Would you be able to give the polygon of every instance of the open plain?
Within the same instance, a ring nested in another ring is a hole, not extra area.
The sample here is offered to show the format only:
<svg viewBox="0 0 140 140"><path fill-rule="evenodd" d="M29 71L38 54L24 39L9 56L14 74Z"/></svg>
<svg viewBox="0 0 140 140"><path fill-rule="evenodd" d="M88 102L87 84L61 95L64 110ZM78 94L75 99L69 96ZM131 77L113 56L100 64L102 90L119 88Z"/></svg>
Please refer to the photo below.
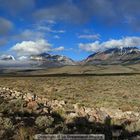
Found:
<svg viewBox="0 0 140 140"><path fill-rule="evenodd" d="M106 140L115 139L126 139L130 138L135 139L139 139L140 125L140 76L139 65L130 65L126 66L118 65L111 65L109 66L69 66L47 69L29 69L31 70L15 69L1 70L0 77L0 139L19 139L23 140L26 139L33 140L36 133L37 134L59 134L57 133L66 134L105 134ZM32 133L28 133L29 130Z"/></svg>
<svg viewBox="0 0 140 140"><path fill-rule="evenodd" d="M95 107L95 106L100 107L104 106L105 107L111 107L120 108L125 110L129 110L133 109L135 110L139 110L140 104L140 74L139 65L125 66L117 65L112 66L69 66L44 70L11 70L6 73L1 74L0 81L0 85L8 87L14 89L18 91L29 92L39 95L44 96L50 99L55 99L68 101L66 102L70 103L80 103L86 106Z"/></svg>

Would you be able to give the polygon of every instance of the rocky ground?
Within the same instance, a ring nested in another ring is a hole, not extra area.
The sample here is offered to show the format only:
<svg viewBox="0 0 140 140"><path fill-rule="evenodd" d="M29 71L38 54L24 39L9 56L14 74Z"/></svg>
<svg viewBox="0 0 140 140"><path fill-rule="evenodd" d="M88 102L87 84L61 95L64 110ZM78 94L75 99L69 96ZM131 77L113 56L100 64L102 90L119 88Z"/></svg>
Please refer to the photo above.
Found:
<svg viewBox="0 0 140 140"><path fill-rule="evenodd" d="M0 87L0 139L22 139L20 140L29 139L33 139L34 135L40 133L46 134L61 133L71 134L76 133L76 134L83 133L81 134L90 133L101 133L106 135L106 139L111 139L116 137L120 139L129 139L127 138L135 139L139 139L140 125L140 112L130 111L123 111L119 109L105 108L104 107L98 108L90 108L83 106L80 104L74 104L68 105L66 101L62 100L58 101L59 100L49 100L45 97L41 96L36 96L38 95L29 93L19 92L6 87Z"/></svg>

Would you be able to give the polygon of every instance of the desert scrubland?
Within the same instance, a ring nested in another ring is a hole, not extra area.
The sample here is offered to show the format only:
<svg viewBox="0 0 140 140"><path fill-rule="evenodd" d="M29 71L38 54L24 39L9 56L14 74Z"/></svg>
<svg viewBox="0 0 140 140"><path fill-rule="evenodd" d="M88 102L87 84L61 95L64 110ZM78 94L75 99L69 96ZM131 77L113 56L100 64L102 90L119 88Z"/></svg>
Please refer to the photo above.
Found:
<svg viewBox="0 0 140 140"><path fill-rule="evenodd" d="M140 127L140 87L140 83L139 66L132 67L130 66L112 66L108 67L104 66L100 67L90 66L80 68L76 66L71 67L67 66L67 67L56 68L45 70L13 70L3 71L6 73L1 73L0 80L0 135L1 139L33 139L36 133L49 134L55 134L59 133L66 134L88 133L93 134L105 134L106 139L118 138L123 139L131 137L135 139L138 138ZM29 130L32 133L28 133Z"/></svg>

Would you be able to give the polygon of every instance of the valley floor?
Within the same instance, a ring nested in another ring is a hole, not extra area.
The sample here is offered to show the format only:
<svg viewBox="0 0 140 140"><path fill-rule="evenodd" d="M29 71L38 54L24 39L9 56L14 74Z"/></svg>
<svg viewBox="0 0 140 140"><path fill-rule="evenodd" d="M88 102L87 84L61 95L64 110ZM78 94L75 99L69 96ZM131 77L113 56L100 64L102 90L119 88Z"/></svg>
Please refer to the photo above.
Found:
<svg viewBox="0 0 140 140"><path fill-rule="evenodd" d="M106 107L119 108L126 111L133 110L139 111L140 109L140 79L140 75L135 74L133 75L124 75L96 76L72 76L66 77L68 76L52 77L46 77L48 76L42 77L0 77L0 85L3 87L7 87L18 91L27 92L33 93L40 96L46 97L50 99L64 100L65 101L69 103L67 104L76 103L80 103L86 106L95 107Z"/></svg>
<svg viewBox="0 0 140 140"><path fill-rule="evenodd" d="M48 134L53 133L101 133L105 134L107 140L113 137L122 138L129 138L130 136L135 139L140 136L140 118L139 120L140 112L140 75L138 66L107 66L97 66L99 67L91 66L82 67L78 66L71 67L67 67L63 67L46 70L29 70L23 71L11 70L1 74L0 79L0 139L10 137L14 139L20 139L28 137L26 136L32 137L38 133L44 133ZM32 134L27 134L28 130L32 132ZM35 101L32 97L36 97ZM45 127L44 122L46 122Z"/></svg>

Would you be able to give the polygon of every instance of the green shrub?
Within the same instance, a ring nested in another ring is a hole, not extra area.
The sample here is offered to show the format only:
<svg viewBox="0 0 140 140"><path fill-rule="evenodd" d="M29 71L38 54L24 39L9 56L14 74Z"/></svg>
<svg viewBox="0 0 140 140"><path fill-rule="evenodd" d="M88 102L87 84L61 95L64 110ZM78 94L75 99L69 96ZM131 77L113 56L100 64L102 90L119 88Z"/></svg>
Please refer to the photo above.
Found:
<svg viewBox="0 0 140 140"><path fill-rule="evenodd" d="M11 119L7 118L4 118L3 123L4 128L7 129L12 130L14 127L12 122Z"/></svg>
<svg viewBox="0 0 140 140"><path fill-rule="evenodd" d="M54 120L52 117L48 116L40 116L36 118L35 123L39 128L40 129L44 129L51 126L53 124Z"/></svg>
<svg viewBox="0 0 140 140"><path fill-rule="evenodd" d="M4 118L0 117L0 128L2 128L8 130L12 130L14 127L12 122L10 118Z"/></svg>
<svg viewBox="0 0 140 140"><path fill-rule="evenodd" d="M46 128L45 131L45 133L49 134L53 134L54 130L53 128Z"/></svg>
<svg viewBox="0 0 140 140"><path fill-rule="evenodd" d="M4 113L8 113L8 114L16 112L23 112L23 105L25 102L23 100L19 99L18 100L16 99L14 100L13 100L9 102L3 102L0 106L0 112Z"/></svg>
<svg viewBox="0 0 140 140"><path fill-rule="evenodd" d="M65 117L66 115L65 116L66 113L64 109L62 108L57 108L56 110L55 108L55 113L59 114L61 117Z"/></svg>

